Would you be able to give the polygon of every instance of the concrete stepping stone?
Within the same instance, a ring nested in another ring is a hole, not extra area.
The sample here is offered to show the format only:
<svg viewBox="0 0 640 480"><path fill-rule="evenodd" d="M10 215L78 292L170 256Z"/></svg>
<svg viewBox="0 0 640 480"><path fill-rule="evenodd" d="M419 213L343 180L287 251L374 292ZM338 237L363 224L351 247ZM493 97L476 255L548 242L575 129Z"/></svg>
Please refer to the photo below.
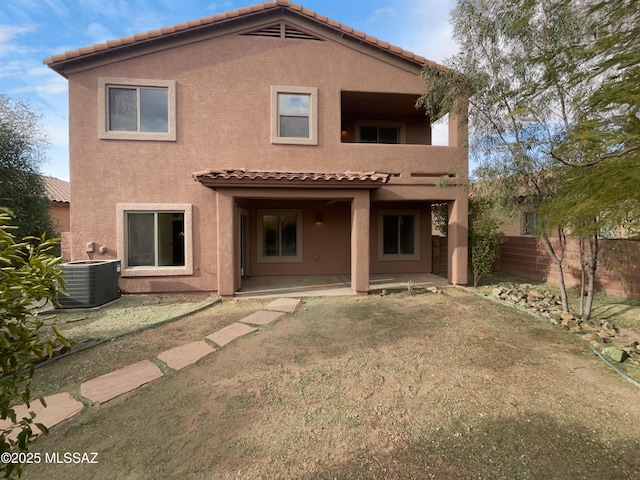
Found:
<svg viewBox="0 0 640 480"><path fill-rule="evenodd" d="M64 392L45 397L46 407L37 399L32 400L29 408L24 404L15 406L14 409L18 421L29 416L29 412L35 413L34 422L43 424L46 428L51 428L66 420L71 418L82 411L84 407L82 403L76 400L68 392ZM10 439L15 440L20 432L21 428L14 428L6 437ZM8 428L12 423L10 419L0 420L0 431ZM40 431L36 426L32 426L33 434L40 435Z"/></svg>
<svg viewBox="0 0 640 480"><path fill-rule="evenodd" d="M264 310L255 312L244 318L240 320L240 322L255 325L267 325L278 319L284 315L284 312L269 311Z"/></svg>
<svg viewBox="0 0 640 480"><path fill-rule="evenodd" d="M159 368L148 360L139 362L82 383L80 389L81 396L90 400L94 403L103 403L113 399L123 394L138 388L154 380L163 376Z"/></svg>
<svg viewBox="0 0 640 480"><path fill-rule="evenodd" d="M208 335L206 338L212 341L221 347L222 347L229 343L235 339L242 336L257 330L257 329L242 323L234 323L212 334Z"/></svg>
<svg viewBox="0 0 640 480"><path fill-rule="evenodd" d="M202 358L215 351L215 349L203 340L201 340L170 349L157 355L157 358L164 362L170 369L179 370L187 366L195 363Z"/></svg>
<svg viewBox="0 0 640 480"><path fill-rule="evenodd" d="M264 310L275 311L280 312L291 313L295 312L295 310L300 301L299 299L293 298L280 298L270 302L266 307L265 305Z"/></svg>

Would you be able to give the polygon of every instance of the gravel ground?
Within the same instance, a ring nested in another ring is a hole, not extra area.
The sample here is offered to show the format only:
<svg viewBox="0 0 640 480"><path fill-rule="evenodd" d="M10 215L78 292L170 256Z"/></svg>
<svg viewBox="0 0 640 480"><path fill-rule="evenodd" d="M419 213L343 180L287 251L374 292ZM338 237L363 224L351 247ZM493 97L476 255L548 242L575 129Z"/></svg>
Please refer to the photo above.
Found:
<svg viewBox="0 0 640 480"><path fill-rule="evenodd" d="M60 329L72 345L88 342L94 342L131 332L172 319L183 316L207 307L217 302L219 298L206 294L165 294L161 295L126 295L113 302L95 309L54 310L41 314L45 322L45 329L55 324Z"/></svg>

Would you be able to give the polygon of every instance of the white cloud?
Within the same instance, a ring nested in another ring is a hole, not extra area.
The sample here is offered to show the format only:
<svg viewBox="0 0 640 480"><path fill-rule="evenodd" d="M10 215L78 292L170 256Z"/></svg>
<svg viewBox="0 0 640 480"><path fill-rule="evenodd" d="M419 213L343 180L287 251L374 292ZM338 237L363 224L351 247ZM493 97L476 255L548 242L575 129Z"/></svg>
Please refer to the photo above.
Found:
<svg viewBox="0 0 640 480"><path fill-rule="evenodd" d="M24 54L33 51L31 48L14 42L14 39L19 36L34 32L36 29L35 25L0 25L0 56L5 56L5 57Z"/></svg>
<svg viewBox="0 0 640 480"><path fill-rule="evenodd" d="M18 78L23 75L24 71L24 67L23 62L13 61L7 62L0 62L0 79L3 78L13 79Z"/></svg>
<svg viewBox="0 0 640 480"><path fill-rule="evenodd" d="M453 39L451 27L449 23L450 12L455 8L455 0L411 0L403 13L405 17L403 31L398 37L402 40L401 46L423 56L428 59L441 63L447 58L458 52L458 47Z"/></svg>
<svg viewBox="0 0 640 480"><path fill-rule="evenodd" d="M396 9L392 7L383 7L374 10L372 16L368 19L367 19L365 23L376 22L381 20L385 20L392 17L396 17L398 13Z"/></svg>
<svg viewBox="0 0 640 480"><path fill-rule="evenodd" d="M122 0L116 1L92 0L78 0L79 6L82 11L96 17L114 19L131 19L131 10L127 1Z"/></svg>
<svg viewBox="0 0 640 480"><path fill-rule="evenodd" d="M42 0L50 9L52 11L59 17L69 17L70 11L67 6L63 0Z"/></svg>
<svg viewBox="0 0 640 480"><path fill-rule="evenodd" d="M209 12L216 13L220 13L225 11L232 10L236 8L233 2L228 0L221 2L213 3L207 6L205 10Z"/></svg>
<svg viewBox="0 0 640 480"><path fill-rule="evenodd" d="M57 78L41 83L24 86L11 89L9 93L16 93L18 94L31 92L36 93L41 97L46 98L50 95L62 94L67 92L68 88L67 81L63 78L58 79Z"/></svg>
<svg viewBox="0 0 640 480"><path fill-rule="evenodd" d="M96 22L94 22L89 24L85 31L86 36L92 44L96 44L105 42L112 39L116 38L116 35L113 34L108 27Z"/></svg>
<svg viewBox="0 0 640 480"><path fill-rule="evenodd" d="M29 67L25 68L27 76L34 77L50 76L51 72L51 70L47 67L43 65L35 67ZM31 62L29 62L29 65L31 65Z"/></svg>

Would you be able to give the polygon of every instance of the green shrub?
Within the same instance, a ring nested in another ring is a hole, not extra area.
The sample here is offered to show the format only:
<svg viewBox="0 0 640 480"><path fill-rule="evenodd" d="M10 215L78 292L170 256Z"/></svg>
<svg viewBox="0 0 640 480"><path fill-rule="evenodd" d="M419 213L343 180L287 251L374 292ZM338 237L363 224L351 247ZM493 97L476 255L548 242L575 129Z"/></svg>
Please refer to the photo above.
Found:
<svg viewBox="0 0 640 480"><path fill-rule="evenodd" d="M44 305L48 300L54 302L59 288L64 286L61 269L57 265L63 260L51 254L59 239L46 239L44 233L41 238L27 236L19 243L11 233L16 228L10 225L13 215L9 209L0 208L0 387L0 420L10 419L12 425L0 430L0 453L11 451L26 452L35 437L33 425L46 434L46 428L40 424L34 424L33 418L18 419L13 407L15 403L22 402L29 406L32 401L29 386L37 362L52 355L55 347L54 340L44 340L38 332L43 323L34 311L35 307ZM0 471L6 479L21 475L21 465L0 463ZM57 340L65 346L69 345L57 329L53 327ZM9 434L17 428L19 432L16 440L9 438Z"/></svg>

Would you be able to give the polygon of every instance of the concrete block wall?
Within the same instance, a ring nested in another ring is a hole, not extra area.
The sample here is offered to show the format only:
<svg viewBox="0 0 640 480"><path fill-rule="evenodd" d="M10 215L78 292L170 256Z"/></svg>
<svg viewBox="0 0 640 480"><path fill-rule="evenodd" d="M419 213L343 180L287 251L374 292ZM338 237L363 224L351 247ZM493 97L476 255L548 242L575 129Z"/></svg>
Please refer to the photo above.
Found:
<svg viewBox="0 0 640 480"><path fill-rule="evenodd" d="M598 288L611 295L632 298L640 298L640 241L632 240L599 240L600 251L598 269L596 279ZM527 237L505 236L501 246L499 256L494 265L495 270L533 280L546 281L558 283L557 269L550 257L542 241L535 237ZM580 279L580 266L579 245L577 239L568 239L565 254L564 267L566 284L570 286L579 285ZM552 244L557 247L557 239L552 239Z"/></svg>

